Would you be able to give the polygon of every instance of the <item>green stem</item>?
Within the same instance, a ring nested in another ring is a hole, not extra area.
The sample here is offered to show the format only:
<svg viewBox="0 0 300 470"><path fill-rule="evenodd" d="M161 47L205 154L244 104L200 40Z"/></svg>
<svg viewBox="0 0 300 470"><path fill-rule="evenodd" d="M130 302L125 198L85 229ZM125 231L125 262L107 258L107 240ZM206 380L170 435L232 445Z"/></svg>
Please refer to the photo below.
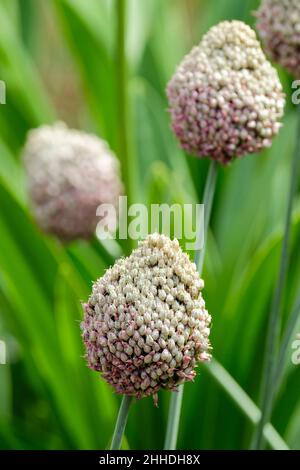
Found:
<svg viewBox="0 0 300 470"><path fill-rule="evenodd" d="M179 426L180 418L182 403L184 388L183 384L178 387L178 391L171 393L168 418L167 428L165 441L164 448L166 450L175 450L177 441Z"/></svg>
<svg viewBox="0 0 300 470"><path fill-rule="evenodd" d="M111 445L110 450L119 450L121 447L122 440L127 421L130 406L132 401L132 397L130 396L124 395L122 399L121 405L119 411L117 420L113 436Z"/></svg>
<svg viewBox="0 0 300 470"><path fill-rule="evenodd" d="M275 369L273 380L274 386L274 396L276 395L279 389L285 366L287 353L292 338L296 328L296 326L299 320L300 312L300 291L296 301L296 302L289 317L285 330L279 352L278 358L277 365Z"/></svg>
<svg viewBox="0 0 300 470"><path fill-rule="evenodd" d="M204 259L206 246L206 242L211 213L213 201L215 190L217 173L218 165L214 160L210 165L205 185L203 201L205 213L204 214L204 246L201 250L196 251L194 260L197 266L199 274L201 276L203 268Z"/></svg>
<svg viewBox="0 0 300 470"><path fill-rule="evenodd" d="M205 186L203 203L205 212L204 215L204 245L201 251L196 251L195 256L195 262L198 268L199 275L201 276L202 272L204 258L206 245L206 240L210 218L214 194L215 192L217 172L217 162L212 161L209 168ZM171 393L166 436L164 447L165 450L172 450L176 449L182 403L184 388L183 384L178 387L178 391Z"/></svg>
<svg viewBox="0 0 300 470"><path fill-rule="evenodd" d="M122 177L125 187L126 197L127 195L128 208L134 200L132 193L135 183L135 172L134 163L132 160L132 152L129 151L129 133L128 129L129 123L129 109L128 86L128 76L126 52L126 12L127 0L116 0L117 2L116 58L117 91L116 89L118 109L117 110L118 153L121 164ZM127 251L130 252L132 247L132 242L129 237L127 242Z"/></svg>
<svg viewBox="0 0 300 470"><path fill-rule="evenodd" d="M288 265L289 243L291 227L291 221L293 202L297 190L297 186L300 162L300 105L298 111L298 122L296 138L296 143L292 161L289 191L284 231L278 277L274 292L269 320L266 343L266 353L262 379L261 392L261 405L262 415L254 434L251 447L254 449L261 449L264 445L264 441L263 430L266 423L270 420L271 416L274 398L274 388L273 384L274 372L274 368L277 360L276 355L280 330L280 310Z"/></svg>

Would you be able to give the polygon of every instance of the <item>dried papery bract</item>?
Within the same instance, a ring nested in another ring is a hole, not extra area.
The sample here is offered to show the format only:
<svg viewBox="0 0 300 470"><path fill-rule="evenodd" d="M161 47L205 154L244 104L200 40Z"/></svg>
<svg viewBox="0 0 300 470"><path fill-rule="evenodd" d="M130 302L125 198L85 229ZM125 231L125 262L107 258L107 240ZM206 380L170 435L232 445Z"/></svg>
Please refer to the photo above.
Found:
<svg viewBox="0 0 300 470"><path fill-rule="evenodd" d="M271 145L272 138L276 135L280 127L280 119L283 113L284 103L284 94L276 71L267 60L253 30L241 21L225 21L211 28L199 44L182 61L168 85L167 90L173 129L183 148L190 153L199 157L207 156L224 164L236 157L259 151Z"/></svg>
<svg viewBox="0 0 300 470"><path fill-rule="evenodd" d="M108 203L117 209L119 195L122 193L122 184L120 180L118 161L105 142L94 135L71 129L62 123L57 123L51 126L46 125L30 131L27 140L23 153L27 177L28 188L33 212L39 225L44 231L55 235L64 242L80 238L86 239L92 236L99 221L96 212L99 205Z"/></svg>
<svg viewBox="0 0 300 470"><path fill-rule="evenodd" d="M257 18L257 29L262 40L267 53L274 61L278 63L297 78L300 78L300 4L299 0L263 0L259 9L255 14Z"/></svg>
<svg viewBox="0 0 300 470"><path fill-rule="evenodd" d="M110 383L118 393L134 396L138 398L151 395L155 397L160 388L175 390L178 385L195 377L195 368L198 361L209 360L209 326L211 318L206 309L201 293L204 283L197 272L195 264L190 261L188 255L182 251L177 240L171 241L167 236L152 234L147 237L129 257L120 259L94 284L92 294L88 302L84 305L85 315L82 324L83 338L86 348L86 356L89 368L101 372L106 381Z"/></svg>

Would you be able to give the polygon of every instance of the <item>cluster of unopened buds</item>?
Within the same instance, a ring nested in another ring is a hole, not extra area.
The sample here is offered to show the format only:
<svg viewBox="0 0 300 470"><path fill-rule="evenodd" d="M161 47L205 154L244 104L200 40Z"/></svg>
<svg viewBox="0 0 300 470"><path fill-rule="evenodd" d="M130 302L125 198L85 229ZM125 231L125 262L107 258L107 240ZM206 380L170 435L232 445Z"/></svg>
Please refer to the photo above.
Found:
<svg viewBox="0 0 300 470"><path fill-rule="evenodd" d="M205 361L209 359L209 327L211 319L206 309L201 293L204 284L197 271L195 264L190 261L188 255L182 251L177 240L171 240L164 235L152 234L147 237L129 257L120 259L94 285L91 297L84 306L85 316L82 325L82 334L86 349L86 356L89 367L102 373L103 377L113 386L118 393L130 395L140 398L151 395L157 400L157 393L160 388L176 390L178 385L195 377L195 368L198 361Z"/></svg>
<svg viewBox="0 0 300 470"><path fill-rule="evenodd" d="M87 239L93 235L99 220L97 216L97 207L102 204L111 203L117 210L118 204L118 199L123 190L119 174L119 166L118 161L105 142L94 135L68 128L64 123L58 122L51 126L45 125L30 131L27 140L23 153L27 177L27 182L31 205L35 217L39 225L44 231L55 235L63 241L69 241L80 238Z"/></svg>
<svg viewBox="0 0 300 470"><path fill-rule="evenodd" d="M285 102L283 91L276 71L267 60L253 30L241 21L225 21L211 28L198 45L182 61L168 85L167 90L173 129L183 148L190 153L199 157L209 157L223 164L230 162L234 157L240 157L249 153L257 152L271 145L272 139L278 132Z"/></svg>
<svg viewBox="0 0 300 470"><path fill-rule="evenodd" d="M297 78L300 78L300 4L299 0L262 0L261 5L256 13L257 21L257 29L269 56Z"/></svg>

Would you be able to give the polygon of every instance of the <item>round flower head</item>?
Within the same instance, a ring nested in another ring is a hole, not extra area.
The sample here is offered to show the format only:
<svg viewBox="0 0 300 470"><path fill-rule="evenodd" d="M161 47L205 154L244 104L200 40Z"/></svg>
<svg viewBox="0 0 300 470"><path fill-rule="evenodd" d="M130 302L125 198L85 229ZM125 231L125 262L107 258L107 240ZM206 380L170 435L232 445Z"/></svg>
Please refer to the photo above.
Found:
<svg viewBox="0 0 300 470"><path fill-rule="evenodd" d="M167 237L156 233L148 236L130 256L119 260L95 283L88 303L84 305L85 315L82 325L83 337L86 348L86 357L90 368L101 372L106 381L110 383L118 393L130 395L140 398L151 395L157 400L156 392L161 388L173 390L181 383L192 380L196 374L194 369L197 362L209 359L209 326L211 318L207 311L201 293L204 283L197 272L195 264L190 261L188 255L182 251L177 240L172 241Z"/></svg>
<svg viewBox="0 0 300 470"><path fill-rule="evenodd" d="M259 9L256 13L258 19L257 28L268 53L272 59L280 64L297 78L300 78L300 4L299 0L263 0Z"/></svg>
<svg viewBox="0 0 300 470"><path fill-rule="evenodd" d="M284 97L276 71L266 59L254 32L249 26L239 21L225 21L210 29L199 44L182 61L168 85L167 90L173 129L183 148L190 153L200 157L208 156L222 163L227 163L235 157L240 157L246 154L256 152L271 145L271 140L280 128L279 120L283 113Z"/></svg>
<svg viewBox="0 0 300 470"><path fill-rule="evenodd" d="M44 231L55 235L62 240L72 240L78 238L90 238L95 231L99 218L96 214L97 207L101 204L110 203L116 208L118 202L118 198L122 191L122 185L120 181L118 161L109 149L105 142L93 135L67 128L63 123L57 123L52 126L44 126L30 131L28 136L23 155L27 174L29 194L33 211L37 222Z"/></svg>

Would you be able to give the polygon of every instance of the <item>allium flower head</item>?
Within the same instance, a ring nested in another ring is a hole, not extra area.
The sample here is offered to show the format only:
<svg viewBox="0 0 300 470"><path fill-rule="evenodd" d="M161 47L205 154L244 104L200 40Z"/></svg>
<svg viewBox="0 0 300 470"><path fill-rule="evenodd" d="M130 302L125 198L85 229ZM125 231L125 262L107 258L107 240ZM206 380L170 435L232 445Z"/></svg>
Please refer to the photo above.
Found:
<svg viewBox="0 0 300 470"><path fill-rule="evenodd" d="M155 396L160 388L175 390L180 383L192 380L196 374L194 370L197 362L209 359L209 327L211 318L206 309L201 293L204 283L197 272L195 264L190 261L188 255L182 251L177 240L172 241L167 237L156 233L148 236L130 256L119 260L94 284L92 294L88 302L84 307L85 313L82 325L83 337L86 348L86 357L90 368L101 372L106 381L110 383L118 393L130 395L140 398L151 395Z"/></svg>
<svg viewBox="0 0 300 470"><path fill-rule="evenodd" d="M199 157L207 156L222 163L226 163L234 158L258 151L271 145L272 138L280 128L279 120L283 113L284 97L279 79L276 71L266 59L254 32L249 26L239 21L225 21L211 28L199 44L182 61L168 85L167 90L173 129L183 148L189 152Z"/></svg>
<svg viewBox="0 0 300 470"><path fill-rule="evenodd" d="M27 174L28 186L33 211L38 223L43 230L53 234L63 240L72 240L78 238L89 238L94 232L99 219L96 215L97 206L104 203L112 203L116 208L122 189L122 185L120 181L118 161L105 142L93 135L67 128L63 123L57 123L52 126L46 125L30 131L28 136L23 155Z"/></svg>
<svg viewBox="0 0 300 470"><path fill-rule="evenodd" d="M258 19L257 28L268 53L273 60L277 62L285 68L297 78L300 78L300 4L299 0L263 0L259 9L256 13Z"/></svg>

